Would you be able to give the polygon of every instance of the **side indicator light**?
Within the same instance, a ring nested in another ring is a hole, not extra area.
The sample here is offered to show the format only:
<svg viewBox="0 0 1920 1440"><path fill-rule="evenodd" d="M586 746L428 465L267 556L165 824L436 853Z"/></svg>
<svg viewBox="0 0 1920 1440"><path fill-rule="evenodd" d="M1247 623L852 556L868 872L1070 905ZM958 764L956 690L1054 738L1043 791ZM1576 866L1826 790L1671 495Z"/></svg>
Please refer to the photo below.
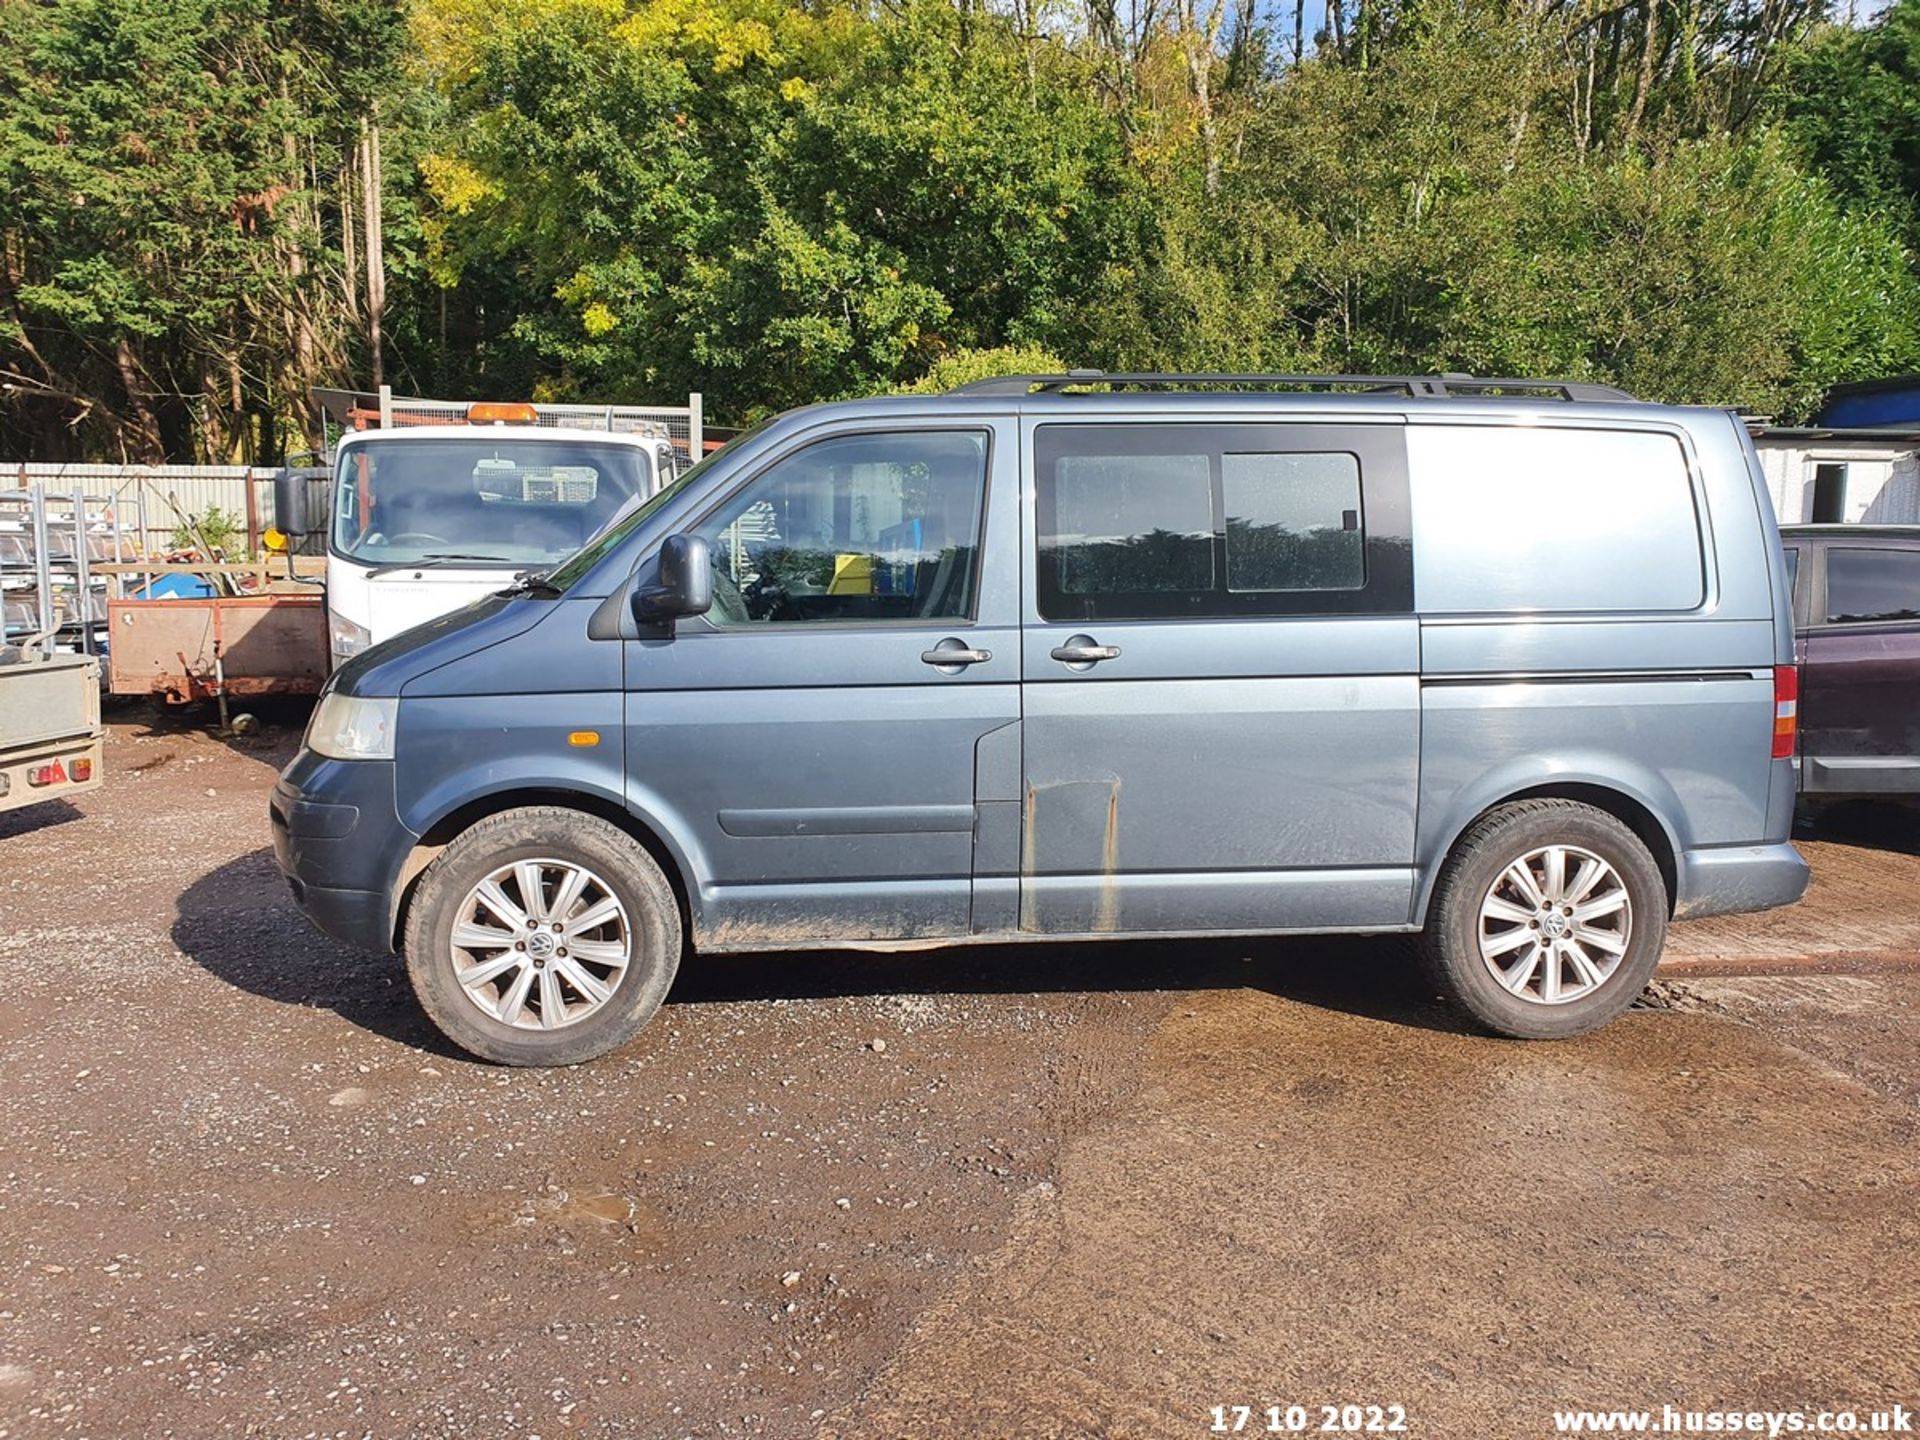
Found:
<svg viewBox="0 0 1920 1440"><path fill-rule="evenodd" d="M568 743L573 747L590 747L597 746L601 739L599 732L592 730L579 730L568 733Z"/></svg>
<svg viewBox="0 0 1920 1440"><path fill-rule="evenodd" d="M1796 666L1775 666L1774 673L1775 711L1771 759L1791 759L1796 749L1797 725L1798 672Z"/></svg>

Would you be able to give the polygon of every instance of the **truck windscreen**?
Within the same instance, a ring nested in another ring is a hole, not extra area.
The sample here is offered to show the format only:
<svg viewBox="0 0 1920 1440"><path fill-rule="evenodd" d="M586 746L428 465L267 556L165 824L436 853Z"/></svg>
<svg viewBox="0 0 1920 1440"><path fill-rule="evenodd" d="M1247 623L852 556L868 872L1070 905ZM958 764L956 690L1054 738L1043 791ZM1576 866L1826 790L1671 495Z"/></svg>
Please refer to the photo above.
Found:
<svg viewBox="0 0 1920 1440"><path fill-rule="evenodd" d="M332 542L337 554L377 566L433 560L450 564L534 566L553 564L576 551L633 497L650 489L651 462L644 448L546 439L505 440L476 435L472 438L370 440L344 449L334 478Z"/></svg>

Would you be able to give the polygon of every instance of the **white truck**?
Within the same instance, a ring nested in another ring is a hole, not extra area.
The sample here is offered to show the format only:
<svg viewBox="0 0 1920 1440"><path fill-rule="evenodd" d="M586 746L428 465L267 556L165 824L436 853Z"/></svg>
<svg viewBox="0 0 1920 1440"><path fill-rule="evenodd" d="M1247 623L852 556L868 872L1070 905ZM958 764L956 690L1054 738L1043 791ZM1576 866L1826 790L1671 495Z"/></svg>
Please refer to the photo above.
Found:
<svg viewBox="0 0 1920 1440"><path fill-rule="evenodd" d="M276 527L289 534L324 533L329 646L335 666L369 646L504 588L519 574L549 568L579 548L624 509L659 491L687 462L662 422L630 420L617 429L619 410L508 403L397 402L383 396L379 413L391 423L344 432L333 446L325 517L309 516L305 480L291 473L275 488ZM698 458L699 408L697 396L687 410L688 450ZM604 414L604 429L587 423Z"/></svg>

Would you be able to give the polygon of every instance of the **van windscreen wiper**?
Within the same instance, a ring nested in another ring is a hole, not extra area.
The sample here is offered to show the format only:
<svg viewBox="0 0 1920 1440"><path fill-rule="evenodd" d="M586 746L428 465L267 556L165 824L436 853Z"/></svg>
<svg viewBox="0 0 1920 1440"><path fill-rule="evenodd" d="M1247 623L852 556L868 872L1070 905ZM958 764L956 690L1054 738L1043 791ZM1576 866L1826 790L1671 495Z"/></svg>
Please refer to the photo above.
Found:
<svg viewBox="0 0 1920 1440"><path fill-rule="evenodd" d="M550 571L545 569L533 569L520 572L506 588L499 593L505 595L518 595L522 594L552 596L558 596L566 592L546 579Z"/></svg>

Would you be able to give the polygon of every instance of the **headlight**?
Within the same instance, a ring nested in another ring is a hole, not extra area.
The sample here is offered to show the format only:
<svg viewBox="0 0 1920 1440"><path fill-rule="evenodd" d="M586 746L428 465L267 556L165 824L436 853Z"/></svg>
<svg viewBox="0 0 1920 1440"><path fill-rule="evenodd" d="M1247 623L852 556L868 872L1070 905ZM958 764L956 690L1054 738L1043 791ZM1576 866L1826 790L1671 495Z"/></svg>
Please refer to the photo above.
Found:
<svg viewBox="0 0 1920 1440"><path fill-rule="evenodd" d="M331 691L323 695L311 719L306 738L306 747L321 755L340 760L391 760L394 753L394 738L398 698L371 698L350 696Z"/></svg>
<svg viewBox="0 0 1920 1440"><path fill-rule="evenodd" d="M329 620L330 649L336 665L366 649L371 642L371 634L368 628L339 615L330 615Z"/></svg>

